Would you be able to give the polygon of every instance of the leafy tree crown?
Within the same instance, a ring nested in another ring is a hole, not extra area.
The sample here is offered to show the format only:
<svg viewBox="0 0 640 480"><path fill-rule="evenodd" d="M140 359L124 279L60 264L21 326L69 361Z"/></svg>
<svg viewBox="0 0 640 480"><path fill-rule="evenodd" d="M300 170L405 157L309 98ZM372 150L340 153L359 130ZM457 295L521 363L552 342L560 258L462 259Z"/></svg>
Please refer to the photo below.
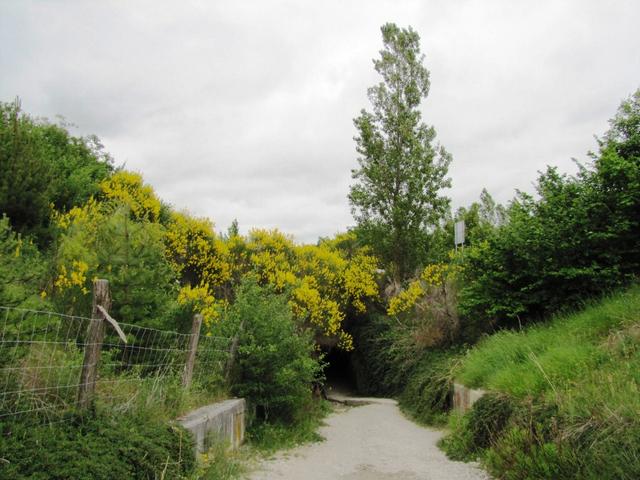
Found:
<svg viewBox="0 0 640 480"><path fill-rule="evenodd" d="M359 231L376 253L392 267L400 278L410 275L420 264L428 243L428 230L436 225L449 208L449 199L440 195L440 189L450 186L450 180L446 177L451 157L443 147L434 143L436 135L434 128L421 121L420 102L428 95L430 83L428 70L423 66L424 58L420 51L419 36L412 28L402 29L391 23L382 26L383 48L378 59L374 59L374 67L383 80L367 90L372 106L372 112L363 109L354 122L358 133L356 139L359 167L351 172L355 182L351 187L349 198Z"/></svg>

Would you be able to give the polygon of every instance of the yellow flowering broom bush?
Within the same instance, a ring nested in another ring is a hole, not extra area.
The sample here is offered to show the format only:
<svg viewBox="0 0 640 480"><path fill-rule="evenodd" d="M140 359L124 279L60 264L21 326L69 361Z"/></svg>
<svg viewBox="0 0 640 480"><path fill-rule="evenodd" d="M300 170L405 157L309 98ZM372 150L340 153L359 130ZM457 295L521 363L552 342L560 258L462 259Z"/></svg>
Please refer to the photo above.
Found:
<svg viewBox="0 0 640 480"><path fill-rule="evenodd" d="M390 299L387 310L387 314L410 325L412 334L411 343L418 348L441 346L452 343L459 331L459 320L456 308L456 297L457 293L456 282L461 267L452 261L451 263L440 263L427 265L416 279L410 282L405 289Z"/></svg>

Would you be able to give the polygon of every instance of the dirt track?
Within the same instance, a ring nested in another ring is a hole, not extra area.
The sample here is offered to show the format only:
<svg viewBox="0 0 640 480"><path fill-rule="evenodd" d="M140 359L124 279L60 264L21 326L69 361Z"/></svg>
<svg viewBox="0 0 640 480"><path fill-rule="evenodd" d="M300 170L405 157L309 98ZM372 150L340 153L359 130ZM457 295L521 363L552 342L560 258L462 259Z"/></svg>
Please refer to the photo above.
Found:
<svg viewBox="0 0 640 480"><path fill-rule="evenodd" d="M262 462L250 478L254 480L307 480L321 479L342 480L416 480L421 479L462 480L487 480L489 476L473 465L448 460L435 444L443 434L438 431L421 427L406 419L393 401L381 401L382 403L353 407L337 407L335 412L328 417L320 432L325 437L325 441L300 447Z"/></svg>

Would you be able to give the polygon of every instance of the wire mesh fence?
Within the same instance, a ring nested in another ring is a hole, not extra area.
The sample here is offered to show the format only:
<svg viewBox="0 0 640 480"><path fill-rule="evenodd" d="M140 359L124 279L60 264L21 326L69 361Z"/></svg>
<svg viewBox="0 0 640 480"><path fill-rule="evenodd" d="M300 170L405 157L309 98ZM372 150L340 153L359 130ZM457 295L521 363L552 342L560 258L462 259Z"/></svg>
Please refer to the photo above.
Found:
<svg viewBox="0 0 640 480"><path fill-rule="evenodd" d="M94 322L103 321L98 319L0 306L0 421L7 417L26 414L53 416L76 404L79 392L83 386L81 372L87 365L85 350L95 344L89 342L87 333ZM92 387L94 400L111 408L125 410L139 402L161 401L170 389L182 389L182 377L194 334L186 334L121 323L120 328L126 339L126 344L113 328L106 327L104 337L99 346L99 357L95 360L96 376ZM221 381L229 353L230 339L225 337L199 336L193 372L193 383L205 389Z"/></svg>

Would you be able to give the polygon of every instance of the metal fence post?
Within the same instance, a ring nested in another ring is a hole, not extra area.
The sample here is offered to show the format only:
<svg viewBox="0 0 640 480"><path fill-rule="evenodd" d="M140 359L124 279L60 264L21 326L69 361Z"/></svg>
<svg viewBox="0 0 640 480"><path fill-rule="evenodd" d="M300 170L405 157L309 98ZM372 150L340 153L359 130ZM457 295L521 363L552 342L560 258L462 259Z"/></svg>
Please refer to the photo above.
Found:
<svg viewBox="0 0 640 480"><path fill-rule="evenodd" d="M203 319L202 314L195 314L193 317L192 329L187 356L182 381L183 386L186 388L190 387L192 380L194 366L198 345L201 326Z"/></svg>
<svg viewBox="0 0 640 480"><path fill-rule="evenodd" d="M111 306L111 300L108 281L103 279L96 279L93 284L93 300L91 320L87 329L85 344L84 357L79 386L77 402L78 407L83 409L87 408L92 404L95 388L99 358L104 337L105 332L105 328L103 315L98 308L100 305L107 313Z"/></svg>

